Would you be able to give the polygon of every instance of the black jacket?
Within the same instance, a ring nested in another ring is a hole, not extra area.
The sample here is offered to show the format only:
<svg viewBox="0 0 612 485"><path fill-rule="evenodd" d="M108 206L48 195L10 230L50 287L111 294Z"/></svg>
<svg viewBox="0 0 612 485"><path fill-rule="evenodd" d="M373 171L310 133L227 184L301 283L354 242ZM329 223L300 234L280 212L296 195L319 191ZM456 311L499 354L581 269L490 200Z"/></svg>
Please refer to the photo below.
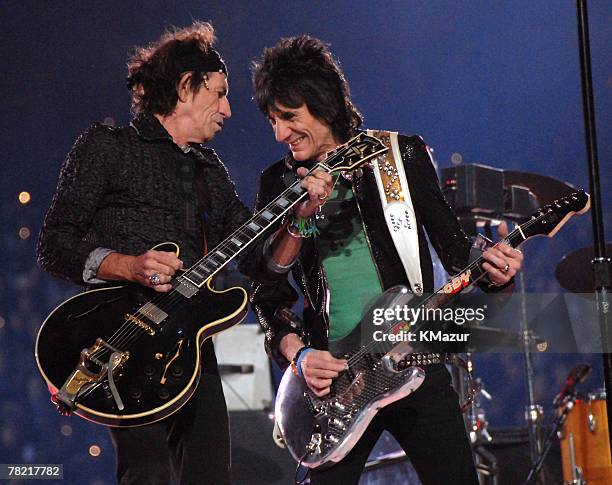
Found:
<svg viewBox="0 0 612 485"><path fill-rule="evenodd" d="M239 200L225 167L212 149L192 144L187 154L177 146L157 119L151 115L138 115L129 126L119 128L96 124L79 137L62 166L57 189L40 234L37 250L39 266L55 275L83 285L83 269L89 253L98 246L133 255L141 254L156 244L168 241L176 242L181 248L180 257L188 268L201 258L206 244L210 250L250 217L250 212Z"/></svg>
<svg viewBox="0 0 612 485"><path fill-rule="evenodd" d="M326 349L328 345L328 316L325 310L329 296L325 277L314 239L304 239L301 251L292 269L294 278L305 297L302 329L297 328L295 321L285 309L291 308L298 299L298 295L284 277L276 281L260 278L254 283L251 298L253 308L265 332L267 352L284 368L289 362L277 351L280 340L288 333L299 333L315 348ZM399 135L399 145L412 197L418 226L420 259L425 292L433 292L433 269L424 229L448 272L455 273L467 265L471 243L459 225L456 216L444 198L439 187L438 180L424 141L418 136L405 136ZM364 223L366 235L382 285L386 289L399 284L408 284L404 270L386 225L372 167L368 165L363 170L363 176L353 178L353 188L357 204ZM262 172L256 204L256 211L265 206L279 194L293 179L292 173L296 163L291 160L283 159Z"/></svg>

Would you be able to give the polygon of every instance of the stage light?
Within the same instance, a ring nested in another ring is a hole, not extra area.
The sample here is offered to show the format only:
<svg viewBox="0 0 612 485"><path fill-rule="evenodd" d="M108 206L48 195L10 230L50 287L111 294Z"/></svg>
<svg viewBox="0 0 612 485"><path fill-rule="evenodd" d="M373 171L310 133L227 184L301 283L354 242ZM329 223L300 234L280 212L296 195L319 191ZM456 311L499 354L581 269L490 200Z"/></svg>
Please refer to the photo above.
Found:
<svg viewBox="0 0 612 485"><path fill-rule="evenodd" d="M451 163L454 165L459 165L463 163L463 158L461 154L456 152L451 155Z"/></svg>
<svg viewBox="0 0 612 485"><path fill-rule="evenodd" d="M19 230L18 234L21 239L24 240L30 237L31 233L30 229L26 227L21 227Z"/></svg>
<svg viewBox="0 0 612 485"><path fill-rule="evenodd" d="M98 457L101 453L101 448L97 445L91 445L89 448L89 454L93 457Z"/></svg>
<svg viewBox="0 0 612 485"><path fill-rule="evenodd" d="M18 198L20 203L22 204L26 204L30 202L31 198L31 197L30 193L26 191L22 191L21 193L20 191Z"/></svg>

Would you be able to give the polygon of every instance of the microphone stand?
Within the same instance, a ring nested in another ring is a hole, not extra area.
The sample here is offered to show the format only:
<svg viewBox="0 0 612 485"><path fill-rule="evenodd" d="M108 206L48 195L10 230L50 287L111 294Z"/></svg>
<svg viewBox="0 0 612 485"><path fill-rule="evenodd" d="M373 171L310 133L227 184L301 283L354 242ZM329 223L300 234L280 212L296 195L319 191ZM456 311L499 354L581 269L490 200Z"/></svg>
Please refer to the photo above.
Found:
<svg viewBox="0 0 612 485"><path fill-rule="evenodd" d="M594 238L594 258L592 262L594 278L594 289L596 298L602 342L602 354L604 370L604 382L606 393L606 403L608 420L609 442L612 443L612 346L610 322L610 259L606 257L606 252L602 211L596 136L594 104L590 55L590 46L588 24L587 0L577 0L577 15L583 106L585 129L585 138L588 158L589 180L592 204L592 222Z"/></svg>
<svg viewBox="0 0 612 485"><path fill-rule="evenodd" d="M525 485L531 485L536 483L539 474L546 458L558 433L562 428L570 411L574 407L576 396L576 390L566 400L563 410L559 416L554 420L552 428L544 443L542 451L530 468L528 475L525 481Z"/></svg>

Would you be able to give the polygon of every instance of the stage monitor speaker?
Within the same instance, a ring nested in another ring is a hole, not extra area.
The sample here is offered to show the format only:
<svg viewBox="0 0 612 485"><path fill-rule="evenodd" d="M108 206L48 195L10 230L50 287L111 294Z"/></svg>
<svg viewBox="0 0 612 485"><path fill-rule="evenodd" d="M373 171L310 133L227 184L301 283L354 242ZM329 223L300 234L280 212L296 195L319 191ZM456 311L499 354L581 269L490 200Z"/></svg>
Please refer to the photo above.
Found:
<svg viewBox="0 0 612 485"><path fill-rule="evenodd" d="M232 411L230 415L231 445L232 460L231 483L235 485L289 485L293 483L296 464L286 449L279 448L274 442L272 438L274 423L267 412L259 411Z"/></svg>

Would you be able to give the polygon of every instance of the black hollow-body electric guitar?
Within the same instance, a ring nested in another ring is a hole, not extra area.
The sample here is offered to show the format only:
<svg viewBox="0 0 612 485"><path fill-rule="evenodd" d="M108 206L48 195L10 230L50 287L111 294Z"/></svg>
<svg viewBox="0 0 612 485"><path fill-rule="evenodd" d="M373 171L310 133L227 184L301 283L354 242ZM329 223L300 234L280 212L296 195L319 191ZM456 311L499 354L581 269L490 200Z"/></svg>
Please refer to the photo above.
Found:
<svg viewBox="0 0 612 485"><path fill-rule="evenodd" d="M196 264L171 280L172 290L161 294L143 286L131 284L88 291L69 299L56 308L43 323L37 337L35 355L39 369L52 395L52 400L63 414L73 413L96 423L118 427L140 426L160 420L176 411L188 401L197 387L201 373L201 346L205 340L243 320L247 312L247 292L239 287L216 292L211 279L228 263L307 195L297 180L267 206L256 214ZM311 170L321 169L331 173L354 170L388 150L377 138L360 134L327 155L325 160L316 164ZM158 250L178 252L178 247L171 242L154 247Z"/></svg>
<svg viewBox="0 0 612 485"><path fill-rule="evenodd" d="M350 452L380 409L414 392L425 380L425 372L419 365L419 353L425 365L430 347L419 339L411 339L409 334L416 335L429 325L426 321L408 322L398 317L382 326L373 326L373 314L375 310L411 307L417 309L438 309L445 306L460 292L480 280L486 272L481 268L484 260L481 256L431 296L415 297L405 286L396 286L385 291L373 304L353 333L342 340L357 341L359 345L342 344L343 348L333 352L338 357L347 359L347 368L332 382L330 394L320 399L307 387L303 378L295 376L290 368L285 371L278 390L275 405L275 416L287 448L298 463L308 468L324 468L340 461ZM540 235L553 237L572 215L585 213L590 208L590 197L580 190L543 208L509 234L503 241L515 248L529 238ZM416 364L406 365L406 357L416 357ZM381 333L377 339L375 333Z"/></svg>

